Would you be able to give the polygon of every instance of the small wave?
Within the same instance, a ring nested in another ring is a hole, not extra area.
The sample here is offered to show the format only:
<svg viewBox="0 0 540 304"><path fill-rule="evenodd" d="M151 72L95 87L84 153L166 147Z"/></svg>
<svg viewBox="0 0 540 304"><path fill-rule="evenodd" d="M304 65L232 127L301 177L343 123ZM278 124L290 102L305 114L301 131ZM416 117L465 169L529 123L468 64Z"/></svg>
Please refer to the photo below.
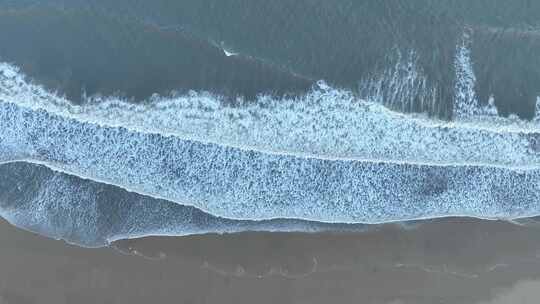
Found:
<svg viewBox="0 0 540 304"><path fill-rule="evenodd" d="M119 188L53 171L43 166L20 162L0 165L0 173L3 178L0 182L0 215L18 227L38 233L51 238L62 239L79 246L94 247L105 246L116 240L149 236L179 236L212 233L230 233L248 231L288 232L359 231L366 228L362 225L330 225L321 223L282 219L269 221L238 221L221 218L205 213L195 208L128 192Z"/></svg>

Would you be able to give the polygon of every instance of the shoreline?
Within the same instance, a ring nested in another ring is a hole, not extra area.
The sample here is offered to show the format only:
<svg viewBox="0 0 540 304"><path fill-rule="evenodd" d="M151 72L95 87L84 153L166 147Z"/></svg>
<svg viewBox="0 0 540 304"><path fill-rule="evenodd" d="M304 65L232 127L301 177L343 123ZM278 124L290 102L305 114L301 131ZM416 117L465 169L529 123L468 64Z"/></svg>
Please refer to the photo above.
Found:
<svg viewBox="0 0 540 304"><path fill-rule="evenodd" d="M217 302L222 303L249 302L272 303L327 303L331 300L345 303L361 298L363 303L402 304L436 303L443 299L448 303L500 303L491 301L518 284L518 295L523 296L519 282L525 281L525 288L540 279L540 224L535 226L532 220L527 226L519 226L504 222L454 218L427 221L407 229L399 225L384 225L375 230L358 233L248 233L178 237L151 237L114 242L109 248L89 249L81 248L20 230L1 220L0 225L0 237L3 245L0 251L0 298L9 303L147 303L151 301L158 303L184 299L189 303Z"/></svg>

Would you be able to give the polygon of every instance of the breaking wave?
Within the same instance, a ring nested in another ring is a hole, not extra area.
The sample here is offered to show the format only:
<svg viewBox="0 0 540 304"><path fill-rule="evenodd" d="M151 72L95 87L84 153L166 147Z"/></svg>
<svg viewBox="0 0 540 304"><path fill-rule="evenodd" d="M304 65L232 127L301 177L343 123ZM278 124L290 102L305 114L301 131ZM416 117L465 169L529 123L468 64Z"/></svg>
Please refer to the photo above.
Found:
<svg viewBox="0 0 540 304"><path fill-rule="evenodd" d="M239 105L232 106L220 97L207 93L193 93L172 97L157 96L143 104L128 103L119 98L94 96L87 98L83 105L76 105L25 80L23 75L13 66L2 64L0 68L0 100L6 106L30 112L44 111L52 118L65 119L110 128L124 128L137 134L154 134L188 140L268 153L327 159L341 159L420 164L526 167L535 166L540 162L540 154L534 147L540 131L540 124L496 117L482 120L475 107L479 107L471 92L458 97L457 116L465 119L451 122L432 119L416 114L404 114L392 111L380 104L359 99L351 92L334 89L321 82L306 96L276 99L269 96L261 96L255 101L238 101ZM459 90L474 91L474 87L463 85Z"/></svg>
<svg viewBox="0 0 540 304"><path fill-rule="evenodd" d="M115 240L157 235L178 236L211 233L230 233L246 231L290 232L359 231L366 227L362 225L332 225L320 223L283 219L268 221L238 221L216 217L194 208L129 192L116 187L81 179L73 176L53 171L43 166L24 163L0 164L0 215L16 226L53 238L62 239L81 246L94 247L106 246Z"/></svg>
<svg viewBox="0 0 540 304"><path fill-rule="evenodd" d="M321 81L307 96L279 99L263 96L254 101L240 101L233 107L209 92L167 97L156 96L144 104L134 105L112 97L89 96L84 105L77 105L28 81L16 67L5 63L0 65L0 160L4 162L22 161L43 164L55 170L113 185L148 196L195 207L209 214L230 219L261 220L280 218L346 223L375 223L447 216L469 216L485 218L518 218L540 214L540 128L538 120L527 122L487 115L457 115L456 121L442 121L415 114L404 114L391 111L380 104L359 99L353 93L332 88ZM466 50L458 49L456 64L464 68L457 70L456 100L460 113L476 114L469 105L476 103L469 92L474 81Z"/></svg>

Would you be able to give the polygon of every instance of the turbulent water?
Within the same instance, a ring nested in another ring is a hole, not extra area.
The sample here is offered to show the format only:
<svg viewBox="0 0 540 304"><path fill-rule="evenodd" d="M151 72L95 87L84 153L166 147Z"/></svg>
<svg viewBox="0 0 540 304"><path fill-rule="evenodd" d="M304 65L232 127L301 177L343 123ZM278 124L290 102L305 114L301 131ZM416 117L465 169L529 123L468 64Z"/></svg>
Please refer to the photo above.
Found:
<svg viewBox="0 0 540 304"><path fill-rule="evenodd" d="M389 48L384 56L386 63L358 76L356 86L332 85L349 83L335 78L310 83L311 76L301 76L292 70L306 71L299 62L294 69L281 67L268 60L229 50L212 39L203 47L216 62L246 74L269 73L267 79L254 81L246 94L221 94L232 90L214 89L221 76L205 82L184 82L174 91L177 75L170 74L157 78L170 80L169 94L137 95L138 101L90 88L77 101L69 91L57 93L46 79L44 73L18 65L18 54L5 45L0 48L14 63L0 63L0 174L0 214L18 226L87 246L99 246L119 238L158 234L179 235L213 232L233 232L251 230L289 231L357 230L368 224L451 216L512 219L540 215L540 93L534 96L535 105L528 121L513 115L500 117L497 103L503 99L496 87L490 87L491 95L485 93L484 68L474 54L483 30L460 26L444 68L451 72L434 81L423 49L414 45ZM291 88L306 90L293 94L271 94L258 89L274 83L274 77L287 77ZM4 22L17 22L18 18L41 16L31 9L18 14L4 13ZM432 115L449 106L442 101L451 95L451 113L439 119ZM187 36L179 36L183 48L194 48ZM75 68L63 81L68 84L79 72ZM111 82L125 88L125 82L111 78ZM156 36L161 35L165 27L159 27ZM37 77L25 76L25 69ZM433 114L412 113L421 110Z"/></svg>
<svg viewBox="0 0 540 304"><path fill-rule="evenodd" d="M332 231L360 231L366 227L359 225L332 225L310 222L281 219L269 221L237 221L216 217L193 208L125 191L119 188L52 171L44 166L22 163L0 164L0 172L4 178L0 182L0 215L15 225L54 238L64 239L75 244L92 247L104 246L115 240L150 235L183 235L209 233L229 233L245 231L296 231L309 232Z"/></svg>

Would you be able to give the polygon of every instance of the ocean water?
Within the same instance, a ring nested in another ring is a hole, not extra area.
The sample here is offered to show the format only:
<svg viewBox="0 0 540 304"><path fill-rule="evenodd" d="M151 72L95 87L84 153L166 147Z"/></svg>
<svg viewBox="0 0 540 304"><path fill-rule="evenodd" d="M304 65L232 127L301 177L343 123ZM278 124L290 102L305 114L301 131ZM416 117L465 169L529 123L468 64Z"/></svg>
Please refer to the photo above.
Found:
<svg viewBox="0 0 540 304"><path fill-rule="evenodd" d="M175 235L256 230L289 231L357 230L369 224L465 215L487 219L514 219L540 215L540 70L537 20L531 17L540 7L493 5L481 12L484 1L450 1L446 3L425 0L409 4L393 1L345 1L331 4L325 1L286 1L280 4L232 1L225 6L215 1L186 2L181 9L166 1L136 2L128 8L121 1L47 1L0 2L0 153L2 185L1 215L20 227L87 246L99 246L120 238L160 234ZM71 215L61 219L62 211Z"/></svg>
<svg viewBox="0 0 540 304"><path fill-rule="evenodd" d="M303 232L339 231L344 232L361 231L367 228L363 225L332 225L314 222L282 219L267 221L238 221L217 217L194 208L129 192L116 187L83 179L53 171L44 166L19 162L0 166L0 171L3 177L1 184L0 215L14 225L52 238L61 239L80 246L91 247L107 246L112 242L120 239L141 237L151 235L181 236L186 235L212 233L230 233L248 231Z"/></svg>

